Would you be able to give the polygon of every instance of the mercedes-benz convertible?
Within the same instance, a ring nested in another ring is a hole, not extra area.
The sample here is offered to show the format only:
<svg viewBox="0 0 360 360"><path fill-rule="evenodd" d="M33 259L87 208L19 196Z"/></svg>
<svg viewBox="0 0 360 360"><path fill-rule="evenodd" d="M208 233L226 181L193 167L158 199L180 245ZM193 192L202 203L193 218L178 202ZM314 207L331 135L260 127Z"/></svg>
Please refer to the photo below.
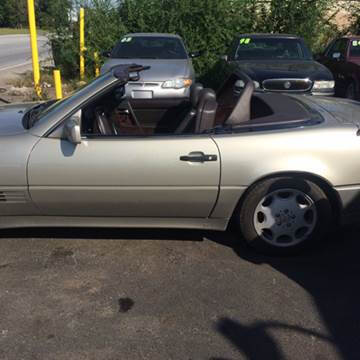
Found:
<svg viewBox="0 0 360 360"><path fill-rule="evenodd" d="M69 97L59 101L0 106L0 228L69 226L74 227L149 227L206 229L225 231L230 223L235 225L240 238L261 252L280 254L297 251L324 238L334 224L357 221L360 211L360 169L358 162L360 151L360 105L352 101L331 98L254 92L254 83L244 74L232 75L217 93L198 84L191 86L191 101L166 110L161 99L127 99L124 90L126 83L140 79L144 66L123 65L115 67ZM240 76L246 87L239 97L234 91L234 85Z"/></svg>

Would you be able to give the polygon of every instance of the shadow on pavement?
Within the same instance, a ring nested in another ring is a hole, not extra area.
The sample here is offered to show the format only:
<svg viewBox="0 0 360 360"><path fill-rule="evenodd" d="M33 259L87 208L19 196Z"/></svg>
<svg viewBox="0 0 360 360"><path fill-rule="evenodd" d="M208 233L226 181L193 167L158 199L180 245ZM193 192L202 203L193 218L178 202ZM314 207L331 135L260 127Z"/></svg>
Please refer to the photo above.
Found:
<svg viewBox="0 0 360 360"><path fill-rule="evenodd" d="M132 239L137 240L148 240L152 239L161 240L171 240L194 241L203 241L205 231L193 230L145 229L132 229L96 228L21 228L19 229L11 229L1 230L0 237L3 238L42 238L46 239L50 238L63 239L72 239L117 240L128 240Z"/></svg>
<svg viewBox="0 0 360 360"><path fill-rule="evenodd" d="M360 359L360 288L359 284L360 264L360 228L347 228L327 239L327 244L323 247L318 247L312 252L296 256L284 258L269 257L256 254L244 245L234 246L237 240L230 236L226 238L216 233L211 234L211 240L232 248L239 257L254 264L268 264L301 286L307 291L315 303L319 314L329 333L329 338L319 334L303 329L289 326L285 324L266 322L259 322L249 326L242 325L240 321L226 318L221 319L216 324L214 328L249 359L285 359L276 342L266 331L274 328L286 328L298 333L307 333L330 343L336 348L343 359Z"/></svg>
<svg viewBox="0 0 360 360"><path fill-rule="evenodd" d="M305 334L332 344L336 348L343 359L360 359L360 288L359 284L360 266L360 228L347 228L327 239L327 244L323 247L317 247L313 251L297 256L278 258L259 255L237 240L231 233L211 232L192 230L146 229L116 229L50 228L41 228L6 230L1 231L1 237L12 238L30 238L99 239L140 239L203 241L204 237L223 246L230 247L240 259L256 265L267 264L301 286L311 296L320 316L328 331L328 337L314 331L277 322L265 321L258 321L249 326L244 324L238 319L221 318L215 325L215 330L225 338L243 354L250 359L271 359L278 360L286 358L275 338L267 330L276 329L284 329L296 334ZM217 357L211 360L231 360Z"/></svg>

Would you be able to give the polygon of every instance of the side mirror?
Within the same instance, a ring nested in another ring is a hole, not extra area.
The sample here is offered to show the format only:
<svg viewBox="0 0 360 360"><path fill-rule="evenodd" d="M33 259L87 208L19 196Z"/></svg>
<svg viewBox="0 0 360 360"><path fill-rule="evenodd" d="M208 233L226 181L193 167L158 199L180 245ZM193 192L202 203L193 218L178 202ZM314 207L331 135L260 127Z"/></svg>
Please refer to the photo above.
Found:
<svg viewBox="0 0 360 360"><path fill-rule="evenodd" d="M336 52L332 54L332 58L338 60L342 59L341 58L341 53L340 52Z"/></svg>
<svg viewBox="0 0 360 360"><path fill-rule="evenodd" d="M189 55L190 58L196 58L201 56L202 54L202 52L200 51L193 51L195 52L190 52Z"/></svg>
<svg viewBox="0 0 360 360"><path fill-rule="evenodd" d="M101 56L103 57L110 58L111 54L111 51L108 50L106 51L101 52Z"/></svg>
<svg viewBox="0 0 360 360"><path fill-rule="evenodd" d="M220 59L225 61L226 63L228 60L228 55L222 55L221 54Z"/></svg>
<svg viewBox="0 0 360 360"><path fill-rule="evenodd" d="M81 114L81 110L78 111L78 112L73 115L67 120L66 121L64 127L64 134L67 140L71 143L75 145L81 143L81 132L80 128Z"/></svg>

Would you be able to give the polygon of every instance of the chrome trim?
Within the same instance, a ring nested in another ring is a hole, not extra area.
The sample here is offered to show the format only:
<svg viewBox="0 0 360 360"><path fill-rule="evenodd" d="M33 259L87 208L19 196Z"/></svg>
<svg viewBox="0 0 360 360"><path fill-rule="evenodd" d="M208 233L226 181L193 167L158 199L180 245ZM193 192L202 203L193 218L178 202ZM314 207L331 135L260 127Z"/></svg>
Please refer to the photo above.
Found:
<svg viewBox="0 0 360 360"><path fill-rule="evenodd" d="M312 91L312 93L311 94L315 96L335 96L335 91L323 92Z"/></svg>
<svg viewBox="0 0 360 360"><path fill-rule="evenodd" d="M312 89L313 83L309 78L304 79L298 78L281 78L279 79L267 79L262 82L262 86L265 91L278 92L306 92ZM291 88L289 89L284 88L283 90L275 90L266 88L266 83L269 82L279 83L292 82L296 82L302 82L306 84L307 82L308 86L306 89L298 89L292 90Z"/></svg>
<svg viewBox="0 0 360 360"><path fill-rule="evenodd" d="M160 86L163 82L143 82L139 81L141 82L128 82L128 85L134 87L156 87Z"/></svg>

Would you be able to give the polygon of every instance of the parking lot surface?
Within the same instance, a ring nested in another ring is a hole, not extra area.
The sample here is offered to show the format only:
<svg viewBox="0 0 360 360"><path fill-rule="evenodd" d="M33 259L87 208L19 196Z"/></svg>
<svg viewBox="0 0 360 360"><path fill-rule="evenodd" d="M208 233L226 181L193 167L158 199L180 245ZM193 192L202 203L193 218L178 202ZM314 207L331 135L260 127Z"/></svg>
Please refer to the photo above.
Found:
<svg viewBox="0 0 360 360"><path fill-rule="evenodd" d="M360 230L349 227L329 240L325 250L317 249L313 253L289 258L274 258L257 255L242 246L234 246L235 240L230 233L163 230L41 229L4 231L0 243L0 360L41 359L71 360L94 359L203 359L222 360L245 359L360 359L360 333L359 238Z"/></svg>

